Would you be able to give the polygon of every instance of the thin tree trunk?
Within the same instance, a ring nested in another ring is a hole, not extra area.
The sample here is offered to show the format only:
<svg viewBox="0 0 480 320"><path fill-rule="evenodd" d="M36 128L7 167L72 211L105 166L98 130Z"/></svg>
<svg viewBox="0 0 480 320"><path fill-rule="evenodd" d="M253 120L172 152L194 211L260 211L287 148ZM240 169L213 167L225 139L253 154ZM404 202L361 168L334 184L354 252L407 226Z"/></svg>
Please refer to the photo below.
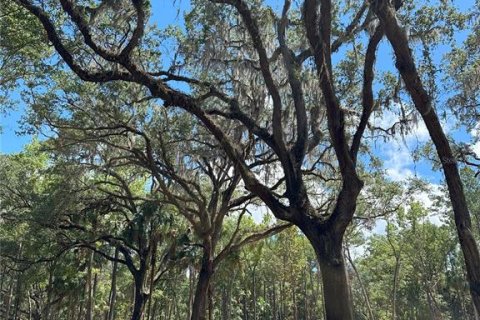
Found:
<svg viewBox="0 0 480 320"><path fill-rule="evenodd" d="M1 264L0 266L1 270L0 271L0 302L2 302L2 307L3 307L3 303L5 300L3 286L4 288L4 283L6 276L5 268L1 268ZM3 309L3 308L0 308L0 314L2 313Z"/></svg>
<svg viewBox="0 0 480 320"><path fill-rule="evenodd" d="M78 317L77 315L77 320L83 320L83 312L84 304L84 300L83 298L80 302L79 306ZM84 299L85 293L85 287L82 294L82 295Z"/></svg>
<svg viewBox="0 0 480 320"><path fill-rule="evenodd" d="M192 310L191 320L206 320L208 292L211 278L213 274L213 257L212 257L210 245L208 243L204 245L204 251L202 259L201 267L198 278Z"/></svg>
<svg viewBox="0 0 480 320"><path fill-rule="evenodd" d="M304 269L302 273L303 286L304 306L304 313L303 317L305 320L309 320L310 319L309 314L308 294L307 287L307 281L306 270Z"/></svg>
<svg viewBox="0 0 480 320"><path fill-rule="evenodd" d="M438 309L438 305L434 297L434 293L429 289L427 287L426 293L427 297L427 301L428 303L431 315L431 319L434 320L438 320L442 319L440 310Z"/></svg>
<svg viewBox="0 0 480 320"><path fill-rule="evenodd" d="M153 311L151 317L152 319L156 319L156 316L158 308L158 301L156 298L153 304Z"/></svg>
<svg viewBox="0 0 480 320"><path fill-rule="evenodd" d="M416 108L422 117L441 161L447 184L455 218L455 223L465 261L467 275L473 302L478 312L480 308L480 254L472 230L472 224L456 160L438 117L432 105L431 98L425 89L419 75L409 46L409 42L406 33L398 23L394 9L386 1L382 0L375 4L376 12L385 28L387 37L393 47L396 58L396 66L402 77Z"/></svg>
<svg viewBox="0 0 480 320"><path fill-rule="evenodd" d="M395 256L395 261L394 280L393 284L392 301L392 320L396 320L397 316L397 311L396 313L397 307L397 298L398 282L400 267L400 256Z"/></svg>
<svg viewBox="0 0 480 320"><path fill-rule="evenodd" d="M243 297L243 320L248 320L248 313L247 298L247 294L244 294Z"/></svg>
<svg viewBox="0 0 480 320"><path fill-rule="evenodd" d="M98 273L96 272L94 272L93 280L92 297L92 311L93 319L96 319L95 314L95 304L96 300L95 299L98 286Z"/></svg>
<svg viewBox="0 0 480 320"><path fill-rule="evenodd" d="M267 287L265 279L265 277L264 275L262 280L261 287L263 284L263 301L268 302L268 298ZM261 316L262 319L266 317L266 311L265 311L261 314L264 316Z"/></svg>
<svg viewBox="0 0 480 320"><path fill-rule="evenodd" d="M310 265L309 268L309 272L310 282L312 290L313 296L313 310L310 310L310 314L316 314L317 311L318 313L318 298L320 295L320 293L318 289L318 285L319 281L316 281L314 280L313 269Z"/></svg>
<svg viewBox="0 0 480 320"><path fill-rule="evenodd" d="M21 285L20 280L21 273L18 273L16 278L15 287L15 293L14 295L13 282L14 284L13 275L12 278L9 293L8 301L7 303L6 318L8 319L10 315L10 309L13 304L14 306L13 319L17 320L16 319L17 315L19 306L19 302L20 296L19 297L20 285ZM20 259L22 250L22 243L20 243L19 246L17 254L17 259ZM15 303L11 303L14 298L15 296Z"/></svg>
<svg viewBox="0 0 480 320"><path fill-rule="evenodd" d="M109 308L107 318L107 320L114 320L115 318L115 313L116 291L116 283L117 275L118 263L119 262L115 261L114 260L113 265L111 283L111 287L109 299ZM119 251L116 247L114 256L116 260L118 259Z"/></svg>
<svg viewBox="0 0 480 320"><path fill-rule="evenodd" d="M49 278L47 288L47 296L45 308L44 308L42 316L45 319L49 319L50 317L50 312L52 296L53 286L53 273L51 269L52 268L50 265L49 272Z"/></svg>
<svg viewBox="0 0 480 320"><path fill-rule="evenodd" d="M87 299L86 314L86 320L94 320L93 317L93 291L92 278L93 272L92 274L93 262L94 252L92 251L90 252L89 253L88 260L86 286Z"/></svg>
<svg viewBox="0 0 480 320"><path fill-rule="evenodd" d="M28 302L28 319L31 320L32 318L32 302L31 295L30 291L27 292Z"/></svg>
<svg viewBox="0 0 480 320"><path fill-rule="evenodd" d="M298 320L298 311L297 302L295 286L293 286L292 290L293 308L293 318L294 320Z"/></svg>
<svg viewBox="0 0 480 320"><path fill-rule="evenodd" d="M387 232L387 239L390 246L393 252L395 259L395 265L393 282L392 299L392 320L396 320L397 316L397 299L398 279L399 275L400 267L401 252L395 248L395 246L392 241L389 232ZM414 226L414 231L415 229L415 224Z"/></svg>
<svg viewBox="0 0 480 320"><path fill-rule="evenodd" d="M10 282L7 299L6 306L5 314L5 318L8 319L10 315L10 309L12 305L13 296L14 288L14 277L11 277Z"/></svg>
<svg viewBox="0 0 480 320"><path fill-rule="evenodd" d="M227 307L228 301L228 297L227 288L223 288L222 291L222 297L221 312L221 316L222 320L229 320L228 309L228 305Z"/></svg>
<svg viewBox="0 0 480 320"><path fill-rule="evenodd" d="M347 257L352 268L359 282L365 301L369 317L370 320L374 320L373 310L372 310L370 301L368 293L356 266L352 258L351 257L348 247L346 248L347 256ZM397 274L397 272L394 273Z"/></svg>
<svg viewBox="0 0 480 320"><path fill-rule="evenodd" d="M232 297L233 285L234 285L237 273L235 272L233 276L230 280L229 285L227 289L227 311L226 309L227 318L224 320L229 320L231 316L231 301Z"/></svg>
<svg viewBox="0 0 480 320"><path fill-rule="evenodd" d="M277 307L276 290L276 283L277 282L273 281L273 293L272 297L273 301L273 319L276 320L277 318Z"/></svg>
<svg viewBox="0 0 480 320"><path fill-rule="evenodd" d="M253 320L257 320L257 305L256 300L257 302L256 289L256 264L253 268L252 279L252 285L253 307Z"/></svg>
<svg viewBox="0 0 480 320"><path fill-rule="evenodd" d="M20 306L22 299L21 301L22 296L21 291L22 284L21 277L21 273L18 273L17 277L15 293L15 305L14 309L13 320L17 320Z"/></svg>
<svg viewBox="0 0 480 320"><path fill-rule="evenodd" d="M286 316L286 309L285 304L286 300L285 293L285 279L282 279L281 283L280 281L280 307L279 309L280 313L279 317L280 319L284 319Z"/></svg>
<svg viewBox="0 0 480 320"><path fill-rule="evenodd" d="M20 305L22 301L22 295L21 290L22 292L22 277L21 279L22 274L19 272L17 276L17 285L15 291L15 308L13 311L13 320L17 320L18 316L18 310L20 309ZM17 257L20 258L22 250L22 244L21 242L18 249L18 253Z"/></svg>
<svg viewBox="0 0 480 320"><path fill-rule="evenodd" d="M147 320L151 320L151 312L153 295L154 287L154 281L155 271L156 263L155 265L156 259L156 253L157 247L155 241L155 243L152 250L150 262L151 267L150 268L149 289L149 296L148 307L147 316L148 314Z"/></svg>
<svg viewBox="0 0 480 320"><path fill-rule="evenodd" d="M189 292L188 309L188 313L187 318L190 319L191 317L194 299L195 284L195 280L196 276L195 273L195 269L193 266L189 266Z"/></svg>

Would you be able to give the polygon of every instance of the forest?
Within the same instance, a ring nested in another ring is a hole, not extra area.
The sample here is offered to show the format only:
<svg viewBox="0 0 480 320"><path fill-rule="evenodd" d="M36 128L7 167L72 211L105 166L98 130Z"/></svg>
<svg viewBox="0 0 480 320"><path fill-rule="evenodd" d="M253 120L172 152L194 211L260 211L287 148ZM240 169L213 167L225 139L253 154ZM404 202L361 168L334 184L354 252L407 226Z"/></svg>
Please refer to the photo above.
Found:
<svg viewBox="0 0 480 320"><path fill-rule="evenodd" d="M480 319L480 0L151 0L0 0L0 108L1 118L0 187L0 320L341 320Z"/></svg>

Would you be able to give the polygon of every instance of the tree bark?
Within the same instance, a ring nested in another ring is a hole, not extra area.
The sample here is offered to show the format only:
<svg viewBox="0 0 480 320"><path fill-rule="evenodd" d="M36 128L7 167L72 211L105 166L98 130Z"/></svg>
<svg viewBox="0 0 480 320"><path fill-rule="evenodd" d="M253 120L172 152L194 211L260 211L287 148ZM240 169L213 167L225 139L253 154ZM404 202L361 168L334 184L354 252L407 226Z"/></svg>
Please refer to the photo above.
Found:
<svg viewBox="0 0 480 320"><path fill-rule="evenodd" d="M326 320L353 320L353 306L351 294L349 287L349 283L346 271L346 267L342 245L343 236L325 232L321 233L317 232L312 233L308 232L306 235L314 249L319 263L322 280Z"/></svg>
<svg viewBox="0 0 480 320"><path fill-rule="evenodd" d="M369 295L366 287L365 286L360 274L350 254L350 252L348 248L346 249L347 255L347 257L352 268L359 282L360 287L365 300L366 305L369 317L369 320L375 320L371 306ZM397 274L397 267L396 270L395 274ZM395 311L395 306L394 309Z"/></svg>
<svg viewBox="0 0 480 320"><path fill-rule="evenodd" d="M401 28L397 21L394 9L385 1L376 1L375 8L377 15L384 26L387 37L393 48L396 58L396 66L414 103L416 108L422 117L437 151L445 175L454 214L456 227L465 261L468 281L470 285L471 296L477 311L480 310L480 254L472 230L472 224L456 160L438 117L431 102L431 98L425 89L417 70L405 31Z"/></svg>
<svg viewBox="0 0 480 320"><path fill-rule="evenodd" d="M253 266L252 275L252 290L253 316L253 320L257 320L257 304L256 281L256 265Z"/></svg>
<svg viewBox="0 0 480 320"><path fill-rule="evenodd" d="M211 278L213 274L213 259L212 254L211 247L208 243L204 243L204 251L202 259L201 267L198 278L194 299L192 310L191 320L206 320L207 314L207 306L208 294L210 283Z"/></svg>
<svg viewBox="0 0 480 320"><path fill-rule="evenodd" d="M152 304L153 295L154 289L154 279L156 267L156 251L157 249L156 242L153 246L150 261L150 267L149 288L149 295L147 315L147 320L151 320Z"/></svg>
<svg viewBox="0 0 480 320"><path fill-rule="evenodd" d="M49 266L49 277L47 287L47 293L46 304L42 312L42 316L45 320L50 318L50 312L52 296L53 286L53 266ZM79 317L82 317L83 299L80 305L80 310ZM85 295L85 291L84 290L83 295Z"/></svg>
<svg viewBox="0 0 480 320"><path fill-rule="evenodd" d="M243 320L248 320L248 313L247 298L247 294L245 293L243 297Z"/></svg>
<svg viewBox="0 0 480 320"><path fill-rule="evenodd" d="M14 278L15 277L11 276L10 283L6 300L5 318L8 319L10 315L10 311L12 304L14 288Z"/></svg>
<svg viewBox="0 0 480 320"><path fill-rule="evenodd" d="M194 300L195 280L196 277L195 272L195 267L190 265L189 268L189 290L188 309L188 316L189 320L191 318L193 305Z"/></svg>
<svg viewBox="0 0 480 320"><path fill-rule="evenodd" d="M113 265L112 275L111 282L111 288L109 300L109 308L107 318L107 320L114 320L116 295L116 280L117 276L118 262L114 260ZM117 247L115 250L115 259L118 259L119 251Z"/></svg>
<svg viewBox="0 0 480 320"><path fill-rule="evenodd" d="M93 320L93 289L92 280L93 282L92 275L93 261L94 255L94 251L90 251L92 252L88 252L88 260L86 284L86 289L85 289L87 296L86 316L86 320Z"/></svg>
<svg viewBox="0 0 480 320"><path fill-rule="evenodd" d="M401 257L401 251L396 249L395 246L392 241L390 236L390 232L387 231L387 239L390 246L393 252L395 260L395 265L393 281L392 298L392 320L396 320L397 316L397 294L399 279L400 266L401 262L400 263ZM413 227L414 229L412 230L415 230L415 223ZM389 228L386 229L389 230Z"/></svg>
<svg viewBox="0 0 480 320"><path fill-rule="evenodd" d="M134 304L133 311L131 316L131 320L141 320L144 312L145 307L145 303L147 296L143 291L143 287L144 281L143 281L145 277L141 275L136 275L135 278L135 285Z"/></svg>
<svg viewBox="0 0 480 320"><path fill-rule="evenodd" d="M224 288L222 290L222 295L221 314L221 319L224 320L228 320L230 317L228 313L228 307L227 305L228 301L228 297L227 290L228 289Z"/></svg>
<svg viewBox="0 0 480 320"><path fill-rule="evenodd" d="M21 273L19 272L17 276L16 286L15 293L15 299L13 316L13 320L17 320L18 318L19 309L22 301L22 289ZM20 245L20 249L21 251L21 247Z"/></svg>
<svg viewBox="0 0 480 320"><path fill-rule="evenodd" d="M296 288L295 284L292 289L292 293L293 311L293 318L294 320L298 320L298 309L297 302L295 286Z"/></svg>
<svg viewBox="0 0 480 320"><path fill-rule="evenodd" d="M228 282L228 286L224 289L224 295L222 311L223 315L223 320L229 320L231 317L231 303L232 295L233 285L235 281L236 273L234 273L234 275L230 278Z"/></svg>
<svg viewBox="0 0 480 320"><path fill-rule="evenodd" d="M395 266L393 283L392 300L392 319L395 320L397 319L397 295L399 279L400 265L400 256L395 256Z"/></svg>
<svg viewBox="0 0 480 320"><path fill-rule="evenodd" d="M276 283L274 279L273 284L273 292L272 296L273 302L273 319L276 320L277 318L277 302L276 287Z"/></svg>
<svg viewBox="0 0 480 320"><path fill-rule="evenodd" d="M208 318L209 320L213 320L214 318L214 294L212 285L209 284L208 291Z"/></svg>

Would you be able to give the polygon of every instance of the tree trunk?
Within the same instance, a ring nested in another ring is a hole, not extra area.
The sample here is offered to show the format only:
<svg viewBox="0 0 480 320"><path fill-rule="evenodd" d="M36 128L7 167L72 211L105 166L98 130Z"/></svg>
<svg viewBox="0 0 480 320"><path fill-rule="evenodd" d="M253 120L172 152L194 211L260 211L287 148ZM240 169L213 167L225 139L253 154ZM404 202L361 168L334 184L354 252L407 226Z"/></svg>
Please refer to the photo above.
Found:
<svg viewBox="0 0 480 320"><path fill-rule="evenodd" d="M151 320L152 304L153 295L154 289L154 279L156 267L156 248L157 250L156 243L153 247L150 262L150 268L149 289L149 296L148 305L147 316L147 320Z"/></svg>
<svg viewBox="0 0 480 320"><path fill-rule="evenodd" d="M431 98L425 89L416 67L409 45L408 37L397 21L394 9L384 0L375 5L376 12L385 28L386 35L393 47L396 58L396 66L414 103L416 108L422 117L437 151L445 175L454 214L456 227L465 261L468 280L473 301L478 312L480 308L480 254L472 232L472 224L456 160L438 117L432 105Z"/></svg>
<svg viewBox="0 0 480 320"><path fill-rule="evenodd" d="M273 289L272 293L273 306L272 311L273 315L273 319L276 320L277 318L277 307L276 290L276 283L274 279L273 284Z"/></svg>
<svg viewBox="0 0 480 320"><path fill-rule="evenodd" d="M351 293L349 287L349 282L347 277L345 260L343 255L342 240L343 237L330 233L311 232L313 228L309 228L306 234L315 251L320 267L322 281L326 319L329 320L353 320L353 307Z"/></svg>
<svg viewBox="0 0 480 320"><path fill-rule="evenodd" d="M131 320L141 320L143 316L145 305L145 303L147 296L143 291L143 284L145 276L139 275L138 274L135 278L135 285L134 304L133 311L131 316Z"/></svg>
<svg viewBox="0 0 480 320"><path fill-rule="evenodd" d="M96 300L95 299L98 286L98 274L96 271L94 274L93 280L92 297L92 311L93 319L96 319L95 312L95 304Z"/></svg>
<svg viewBox="0 0 480 320"><path fill-rule="evenodd" d="M208 291L208 310L209 320L213 320L214 318L214 295L213 288L211 284L209 284Z"/></svg>
<svg viewBox="0 0 480 320"><path fill-rule="evenodd" d="M438 307L438 305L436 301L435 302L434 292L427 288L426 292L427 298L427 300L429 307L431 315L431 319L434 320L438 320L442 319L441 313Z"/></svg>
<svg viewBox="0 0 480 320"><path fill-rule="evenodd" d="M400 256L395 256L395 266L393 283L392 302L392 319L395 320L397 319L397 293L399 280L400 264Z"/></svg>
<svg viewBox="0 0 480 320"><path fill-rule="evenodd" d="M94 251L90 251L92 252L89 252L88 260L86 284L87 303L86 310L86 320L93 320L93 289L92 280L93 282L92 275L93 261L94 255Z"/></svg>
<svg viewBox="0 0 480 320"><path fill-rule="evenodd" d="M248 320L248 312L247 299L247 295L246 292L243 296L243 320Z"/></svg>
<svg viewBox="0 0 480 320"><path fill-rule="evenodd" d="M194 300L192 310L191 320L206 320L207 314L207 304L208 294L210 283L211 278L213 274L213 258L211 253L211 249L209 244L204 244L204 251L202 259L201 267L198 278L197 285L195 292Z"/></svg>
<svg viewBox="0 0 480 320"><path fill-rule="evenodd" d="M359 273L353 260L350 254L350 253L348 246L346 250L347 254L347 257L352 268L359 282L360 287L365 300L366 305L369 317L369 320L374 320L373 310L372 310L368 292ZM397 268L396 266L395 273L395 279L397 279ZM396 297L396 291L393 296ZM397 282L395 280L395 288ZM393 309L395 310L395 306Z"/></svg>
<svg viewBox="0 0 480 320"><path fill-rule="evenodd" d="M297 302L295 286L296 288L295 284L292 289L292 293L293 309L293 318L294 320L298 320L298 309Z"/></svg>
<svg viewBox="0 0 480 320"><path fill-rule="evenodd" d="M189 290L188 309L188 319L192 318L191 317L194 299L195 281L196 276L195 274L195 270L194 266L189 266Z"/></svg>
<svg viewBox="0 0 480 320"><path fill-rule="evenodd" d="M21 279L22 273L18 273L17 278L15 294L15 303L13 319L17 320L18 316L19 309L22 301L22 296L23 296L21 292L22 287L22 283ZM19 244L18 255L16 256L20 257L21 256L22 248L22 243Z"/></svg>
<svg viewBox="0 0 480 320"><path fill-rule="evenodd" d="M309 275L312 294L311 298L313 298L312 302L313 306L311 307L309 311L310 315L315 315L318 310L318 298L320 295L320 293L318 289L318 285L319 281L315 281L314 279L313 270L312 266L309 266ZM310 318L314 318L316 316L310 316Z"/></svg>
<svg viewBox="0 0 480 320"><path fill-rule="evenodd" d="M10 316L10 310L12 305L14 292L14 278L15 277L11 276L9 288L8 293L6 300L5 318L8 319Z"/></svg>
<svg viewBox="0 0 480 320"><path fill-rule="evenodd" d="M32 318L33 309L32 308L32 302L30 290L28 291L27 291L28 307L28 319L31 320Z"/></svg>
<svg viewBox="0 0 480 320"><path fill-rule="evenodd" d="M286 316L286 306L285 301L286 303L285 286L285 279L283 278L280 283L280 295L279 304L280 302L279 311L280 312L279 317L280 319L284 319Z"/></svg>
<svg viewBox="0 0 480 320"><path fill-rule="evenodd" d="M50 312L52 296L53 288L53 266L49 266L49 277L47 287L47 294L46 303L42 313L42 318L47 319L51 318L50 317ZM81 316L81 313L78 315ZM83 299L82 302L83 304Z"/></svg>
<svg viewBox="0 0 480 320"><path fill-rule="evenodd" d="M224 288L222 290L222 295L221 314L221 319L224 320L228 320L230 317L228 313L228 295L227 290L228 289Z"/></svg>
<svg viewBox="0 0 480 320"><path fill-rule="evenodd" d="M237 273L234 273L232 277L229 279L228 286L226 289L226 298L225 296L226 301L224 301L225 303L225 315L223 319L224 320L229 320L231 317L231 307L232 293L233 287Z"/></svg>
<svg viewBox="0 0 480 320"><path fill-rule="evenodd" d="M22 286L21 275L23 274L19 273L18 273L17 277L15 293L15 303L13 316L13 320L17 320L18 318L19 309L21 304L21 299L23 295L22 296L21 290Z"/></svg>
<svg viewBox="0 0 480 320"><path fill-rule="evenodd" d="M303 309L304 307L303 317L305 320L309 320L310 319L309 314L308 294L307 287L307 281L306 270L304 269L302 273L303 287L303 305L304 303Z"/></svg>
<svg viewBox="0 0 480 320"><path fill-rule="evenodd" d="M158 301L156 298L153 304L153 310L151 315L151 319L157 319L156 316L158 308ZM159 317L158 319L160 319Z"/></svg>
<svg viewBox="0 0 480 320"><path fill-rule="evenodd" d="M257 305L256 286L256 264L253 268L252 279L252 289L253 315L253 320L257 320Z"/></svg>
<svg viewBox="0 0 480 320"><path fill-rule="evenodd" d="M83 299L80 300L80 302L78 311L78 315L76 320L82 320L83 318L84 303L85 289L84 287L83 290L82 295Z"/></svg>
<svg viewBox="0 0 480 320"><path fill-rule="evenodd" d="M118 262L114 260L113 265L112 275L111 282L111 288L109 300L109 308L107 318L107 320L114 320L116 295L116 280L117 276ZM117 247L115 250L115 259L118 259L119 251Z"/></svg>

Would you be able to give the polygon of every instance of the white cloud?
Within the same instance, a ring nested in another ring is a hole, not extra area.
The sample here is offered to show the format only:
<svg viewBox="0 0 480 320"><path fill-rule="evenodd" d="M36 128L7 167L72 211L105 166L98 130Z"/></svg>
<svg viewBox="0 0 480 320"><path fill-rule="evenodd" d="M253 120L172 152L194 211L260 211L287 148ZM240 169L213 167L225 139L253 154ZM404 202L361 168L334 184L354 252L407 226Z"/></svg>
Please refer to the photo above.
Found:
<svg viewBox="0 0 480 320"><path fill-rule="evenodd" d="M475 140L479 140L471 146L472 150L479 158L480 156L480 124L477 124L476 126L470 133Z"/></svg>
<svg viewBox="0 0 480 320"><path fill-rule="evenodd" d="M428 130L420 116L417 122L408 124L410 131L402 136L398 129L396 132L394 138L400 140L404 139L407 143L416 141L423 142L427 141L429 139L429 135ZM377 127L385 129L391 128L394 124L399 122L399 115L394 112L390 110L383 110L381 117L374 117L372 120L372 124ZM449 127L443 124L444 130L448 131Z"/></svg>
<svg viewBox="0 0 480 320"><path fill-rule="evenodd" d="M421 118L419 118L418 122L409 124L410 128L409 132L402 135L397 128L394 135L387 141L377 141L376 144L379 152L378 156L383 160L386 173L389 178L394 181L404 181L417 175L415 168L415 162L412 154L416 148L430 140L429 132ZM385 129L390 128L399 121L399 116L394 112L390 110L384 110L381 116L373 117L372 122L373 126ZM452 126L447 123L441 123L445 132L449 132ZM480 153L480 143L477 147Z"/></svg>
<svg viewBox="0 0 480 320"><path fill-rule="evenodd" d="M380 141L377 145L379 147L379 155L383 160L387 176L394 181L402 181L412 177L414 174L411 168L413 163L413 158L409 149L409 141L416 137L416 139L423 139L425 135L425 130L422 128L418 128L407 135L402 137L398 132L389 140L384 142ZM385 110L380 117L373 117L372 122L375 127L379 127L387 129L393 126L398 120L398 115L389 110Z"/></svg>
<svg viewBox="0 0 480 320"><path fill-rule="evenodd" d="M391 143L387 144L381 151L384 157L384 164L387 176L393 181L403 181L408 179L414 177L414 172L410 169L414 162L411 153L408 149L406 145L399 143L395 141L391 141Z"/></svg>
<svg viewBox="0 0 480 320"><path fill-rule="evenodd" d="M441 219L437 210L430 210L434 204L433 198L437 196L441 196L443 193L441 184L429 183L428 186L428 191L424 191L418 192L413 195L413 200L421 204L424 208L428 210L428 214L425 219L436 225L441 225L445 223Z"/></svg>
<svg viewBox="0 0 480 320"><path fill-rule="evenodd" d="M475 153L479 158L480 156L480 141L476 143L472 146L473 153L474 151Z"/></svg>

